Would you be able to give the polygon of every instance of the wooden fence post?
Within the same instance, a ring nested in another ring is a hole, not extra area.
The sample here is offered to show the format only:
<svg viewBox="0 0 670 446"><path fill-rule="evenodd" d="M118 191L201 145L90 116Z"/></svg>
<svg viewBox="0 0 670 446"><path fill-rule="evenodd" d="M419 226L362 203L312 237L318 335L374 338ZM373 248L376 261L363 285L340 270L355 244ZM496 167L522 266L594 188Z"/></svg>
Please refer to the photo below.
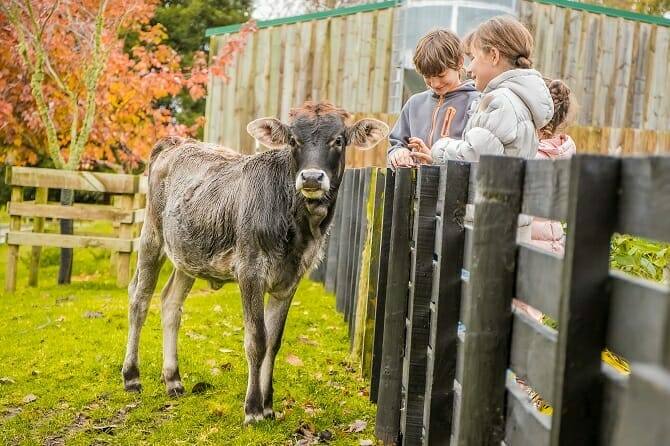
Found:
<svg viewBox="0 0 670 446"><path fill-rule="evenodd" d="M16 288L19 254L19 245L8 244L8 259L5 283L5 290L8 292L14 292ZM23 201L23 187L17 186L12 186L11 191L11 201L16 203ZM11 216L10 221L9 230L17 232L21 230L21 216ZM7 168L7 177L11 176L11 169ZM6 184L11 184L8 180Z"/></svg>
<svg viewBox="0 0 670 446"><path fill-rule="evenodd" d="M345 295L344 319L348 324L348 334L351 348L351 324L349 323L351 314L352 296L355 286L353 278L357 260L357 236L359 229L359 214L361 173L361 169L354 169L354 172L351 192L352 200L350 226L350 237L347 241L349 248L348 255L346 261L347 267L345 276L344 297Z"/></svg>
<svg viewBox="0 0 670 446"><path fill-rule="evenodd" d="M334 212L333 221L330 228L329 238L325 261L327 263L324 283L325 287L328 292L334 293L336 284L338 259L342 221L342 211L345 200L343 186L342 182L338 194L338 198ZM341 180L344 182L344 178Z"/></svg>
<svg viewBox="0 0 670 446"><path fill-rule="evenodd" d="M414 221L413 226L410 283L406 324L407 328L403 364L402 389L403 401L401 415L401 429L403 445L419 445L422 441L423 419L427 362L427 353L430 331L430 308L433 266L433 257L435 245L436 211L440 169L436 166L422 166L418 172L414 205Z"/></svg>
<svg viewBox="0 0 670 446"><path fill-rule="evenodd" d="M564 261L558 335L557 366L554 384L554 410L552 418L551 446L564 446L582 444L597 444L600 430L602 403L601 351L606 344L606 325L609 296L606 286L608 281L610 241L616 224L617 206L617 195L620 173L620 161L614 158L589 155L580 155L572 158L568 202L568 227Z"/></svg>
<svg viewBox="0 0 670 446"><path fill-rule="evenodd" d="M33 246L32 248L29 275L29 286L34 287L38 285L39 264L40 262L41 246ZM36 189L35 200L35 204L46 204L48 199L48 188L38 187ZM39 233L44 231L44 217L35 217L33 220L33 227L32 232Z"/></svg>
<svg viewBox="0 0 670 446"><path fill-rule="evenodd" d="M372 367L370 387L370 400L377 403L381 370L382 346L383 342L384 330L385 307L387 292L387 283L389 262L390 244L393 210L395 182L395 174L391 169L387 169L386 172L384 186L384 200L383 217L380 245L379 249L380 253L379 269L377 277L377 282L375 319L374 336L372 358Z"/></svg>
<svg viewBox="0 0 670 446"><path fill-rule="evenodd" d="M456 442L457 446L498 445L504 438L505 396L505 375L508 363L511 322L511 301L513 296L518 214L520 210L524 168L524 159L506 157L482 156L478 170L474 220L472 263L470 270L469 287L471 295L464 302L464 321L466 332L463 347L463 371L459 426Z"/></svg>
<svg viewBox="0 0 670 446"><path fill-rule="evenodd" d="M131 252L118 252L116 269L117 273L117 286L122 287L127 287L130 281L130 262ZM118 195L116 198L115 206L123 210L132 210L133 206L133 195L123 194L125 195ZM133 227L132 223L121 223L119 230L119 239L126 240L132 240L133 236Z"/></svg>
<svg viewBox="0 0 670 446"><path fill-rule="evenodd" d="M387 444L397 444L400 426L400 417L402 362L405 334L405 322L410 271L410 238L412 221L413 169L401 168L396 171L388 268L388 275L386 291L382 353L375 433L378 439Z"/></svg>
<svg viewBox="0 0 670 446"><path fill-rule="evenodd" d="M460 314L462 284L461 279L465 238L464 219L467 200L470 172L470 164L464 162L450 161L441 169L439 186L438 211L435 245L436 260L432 286L430 334L426 383L426 395L423 424L424 430L423 445L432 446L449 445L451 440L454 397L454 381L456 374L457 350L459 342L457 333Z"/></svg>

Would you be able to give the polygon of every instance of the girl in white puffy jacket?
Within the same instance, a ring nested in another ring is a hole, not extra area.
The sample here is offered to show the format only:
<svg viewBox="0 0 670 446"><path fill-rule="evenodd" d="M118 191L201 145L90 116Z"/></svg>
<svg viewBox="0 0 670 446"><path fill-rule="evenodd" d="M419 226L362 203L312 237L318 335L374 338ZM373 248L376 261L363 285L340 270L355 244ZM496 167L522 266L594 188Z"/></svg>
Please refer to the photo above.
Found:
<svg viewBox="0 0 670 446"><path fill-rule="evenodd" d="M444 163L449 159L477 161L482 154L493 154L532 158L536 155L538 144L537 130L545 126L551 119L554 111L552 98L540 73L532 69L531 57L533 48L533 38L523 24L511 17L495 17L480 25L465 41L472 58L468 69L477 89L483 93L480 99L472 104L472 115L465 128L462 140L447 137L439 140L430 148L424 146L417 149L412 154L416 161L424 163Z"/></svg>

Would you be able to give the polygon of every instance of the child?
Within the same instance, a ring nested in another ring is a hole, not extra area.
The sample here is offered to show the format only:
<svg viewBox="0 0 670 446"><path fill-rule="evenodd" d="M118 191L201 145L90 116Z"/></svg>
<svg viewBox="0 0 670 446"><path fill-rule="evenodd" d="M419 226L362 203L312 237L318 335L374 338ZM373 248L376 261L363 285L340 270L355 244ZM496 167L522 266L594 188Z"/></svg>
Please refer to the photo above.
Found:
<svg viewBox="0 0 670 446"><path fill-rule="evenodd" d="M554 115L548 124L537 132L540 140L536 159L567 159L576 153L576 147L574 141L563 132L566 126L574 112L575 105L572 99L570 90L566 84L560 80L554 80L543 78L551 94L554 106ZM564 232L561 223L544 219L534 218L531 227L531 242L537 246L559 254L563 254L565 241Z"/></svg>
<svg viewBox="0 0 670 446"><path fill-rule="evenodd" d="M403 107L399 118L389 136L391 146L388 152L388 162L393 168L416 165L410 155L410 149L428 148L438 139L446 136L461 138L472 102L479 96L472 81L462 82L460 74L463 68L464 56L459 38L451 31L444 29L432 30L421 38L417 45L413 59L417 72L422 75L429 90L411 96Z"/></svg>
<svg viewBox="0 0 670 446"><path fill-rule="evenodd" d="M462 140L450 136L437 141L429 151L422 147L412 154L415 160L425 163L445 163L447 159L477 161L482 154L501 154L533 159L537 151L538 143L537 130L547 125L553 114L553 103L549 92L539 72L532 69L531 57L533 48L533 39L528 30L516 19L509 17L495 17L480 25L468 38L472 60L468 68L477 89L484 94L473 106L474 113L468 122Z"/></svg>

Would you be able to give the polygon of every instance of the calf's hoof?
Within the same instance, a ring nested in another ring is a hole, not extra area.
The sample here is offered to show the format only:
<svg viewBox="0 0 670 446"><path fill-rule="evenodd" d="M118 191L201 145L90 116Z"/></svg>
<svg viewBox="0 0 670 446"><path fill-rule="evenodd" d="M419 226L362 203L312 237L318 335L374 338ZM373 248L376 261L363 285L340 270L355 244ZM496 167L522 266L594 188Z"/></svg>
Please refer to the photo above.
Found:
<svg viewBox="0 0 670 446"><path fill-rule="evenodd" d="M275 419L275 414L272 408L265 408L263 411L263 415L264 419Z"/></svg>
<svg viewBox="0 0 670 446"><path fill-rule="evenodd" d="M178 397L184 394L185 392L184 388L181 382L178 382L174 383L168 383L166 386L166 392L169 397Z"/></svg>
<svg viewBox="0 0 670 446"><path fill-rule="evenodd" d="M263 420L264 418L263 414L259 413L255 414L247 414L245 415L244 426L249 426L257 423Z"/></svg>
<svg viewBox="0 0 670 446"><path fill-rule="evenodd" d="M140 381L139 373L139 369L134 365L123 367L122 374L124 381L124 387L126 391L131 392L141 392L142 388Z"/></svg>

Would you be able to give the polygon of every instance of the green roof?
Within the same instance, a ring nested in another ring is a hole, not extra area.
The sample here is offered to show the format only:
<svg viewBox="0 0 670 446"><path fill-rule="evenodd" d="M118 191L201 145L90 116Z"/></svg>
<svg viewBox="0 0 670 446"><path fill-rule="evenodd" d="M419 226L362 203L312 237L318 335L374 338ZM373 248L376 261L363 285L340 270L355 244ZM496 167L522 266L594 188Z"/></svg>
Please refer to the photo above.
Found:
<svg viewBox="0 0 670 446"><path fill-rule="evenodd" d="M657 25L670 27L670 20L660 16L648 15L625 10L569 0L529 0L539 3L589 12L599 14ZM394 7L397 5L397 0L389 0L376 3L369 3L351 7L337 8L331 10L301 15L256 22L259 29L269 27L308 21L372 11ZM232 25L224 26L220 27L208 28L205 34L206 37L237 32L243 24L240 23Z"/></svg>
<svg viewBox="0 0 670 446"><path fill-rule="evenodd" d="M363 12L367 12L395 7L398 2L395 0L374 3L370 3L349 7L338 8L330 10L302 15L281 18L264 21L258 21L256 26L260 29L275 26L290 24L347 15ZM233 33L239 31L242 25L240 22L239 24L210 28L207 29L205 35L207 37L215 35Z"/></svg>

